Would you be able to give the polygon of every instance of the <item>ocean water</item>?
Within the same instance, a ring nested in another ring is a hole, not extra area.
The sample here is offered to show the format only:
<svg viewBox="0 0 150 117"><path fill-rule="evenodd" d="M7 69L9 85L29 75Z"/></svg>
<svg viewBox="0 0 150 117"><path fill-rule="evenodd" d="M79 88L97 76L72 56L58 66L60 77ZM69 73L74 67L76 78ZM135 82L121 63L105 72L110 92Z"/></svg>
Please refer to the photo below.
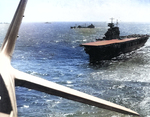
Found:
<svg viewBox="0 0 150 117"><path fill-rule="evenodd" d="M139 113L143 117L150 117L150 41L148 40L144 47L136 51L121 56L117 59L106 61L101 64L93 65L89 64L89 57L84 51L83 47L78 46L82 43L93 41L95 41L96 38L103 37L107 29L107 22L91 22L97 27L94 29L70 29L70 26L79 25L90 24L90 22L53 22L48 24L44 23L22 23L19 34L19 38L17 39L16 46L12 59L12 66L19 70L48 80L86 93L112 102L126 107L131 109ZM16 87L16 91L18 114L19 117L133 117L131 116L125 115L92 106L69 100L37 91L21 87ZM119 25L122 36L130 34L150 34L150 23L125 23L121 22ZM4 38L8 28L9 24L0 24L0 44L2 44Z"/></svg>

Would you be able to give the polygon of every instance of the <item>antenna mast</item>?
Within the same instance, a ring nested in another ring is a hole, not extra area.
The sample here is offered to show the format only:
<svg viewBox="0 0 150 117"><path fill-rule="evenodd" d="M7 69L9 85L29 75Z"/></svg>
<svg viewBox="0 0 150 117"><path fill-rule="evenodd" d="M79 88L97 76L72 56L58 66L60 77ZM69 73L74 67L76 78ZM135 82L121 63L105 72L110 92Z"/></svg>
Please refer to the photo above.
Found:
<svg viewBox="0 0 150 117"><path fill-rule="evenodd" d="M114 18L109 18L111 19L111 23L113 23Z"/></svg>
<svg viewBox="0 0 150 117"><path fill-rule="evenodd" d="M119 23L118 22L118 18L116 22L116 26L117 28Z"/></svg>

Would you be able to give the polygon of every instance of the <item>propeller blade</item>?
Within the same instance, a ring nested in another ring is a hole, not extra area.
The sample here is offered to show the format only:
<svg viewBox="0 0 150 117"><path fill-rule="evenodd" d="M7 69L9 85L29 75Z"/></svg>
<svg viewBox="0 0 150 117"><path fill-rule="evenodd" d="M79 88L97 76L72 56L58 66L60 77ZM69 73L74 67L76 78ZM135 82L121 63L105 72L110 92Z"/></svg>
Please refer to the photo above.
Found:
<svg viewBox="0 0 150 117"><path fill-rule="evenodd" d="M10 56L12 56L13 51L15 46L15 42L17 38L18 33L22 20L24 13L25 8L26 6L27 0L21 0L15 14L13 19L10 25L4 40L3 44L1 48L1 53L2 51L5 55Z"/></svg>
<svg viewBox="0 0 150 117"><path fill-rule="evenodd" d="M17 70L14 70L15 76L15 82L16 86L20 86L25 87L31 89L32 89L43 92L53 95L62 97L68 99L83 103L98 107L109 110L114 111L125 114L135 115L139 116L139 114L131 110L124 107L107 101L93 96L89 95L73 89L57 84L46 80L41 78L37 77L21 72Z"/></svg>
<svg viewBox="0 0 150 117"><path fill-rule="evenodd" d="M20 2L17 9L13 19L10 25L8 30L1 48L0 55L0 117L17 117L17 106L16 101L14 77L12 71L11 73L12 67L10 63L11 57L15 46L15 42L18 34L19 28L21 24L22 19L24 12L27 1L28 0L20 0Z"/></svg>

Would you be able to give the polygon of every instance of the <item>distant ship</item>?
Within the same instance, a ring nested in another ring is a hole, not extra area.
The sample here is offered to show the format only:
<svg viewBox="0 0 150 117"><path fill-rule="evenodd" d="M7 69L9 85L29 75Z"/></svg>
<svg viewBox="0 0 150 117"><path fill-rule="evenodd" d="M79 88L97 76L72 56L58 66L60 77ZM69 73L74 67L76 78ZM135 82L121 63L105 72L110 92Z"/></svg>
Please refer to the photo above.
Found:
<svg viewBox="0 0 150 117"><path fill-rule="evenodd" d="M0 22L0 24L10 24L7 22Z"/></svg>
<svg viewBox="0 0 150 117"><path fill-rule="evenodd" d="M117 21L116 25L115 27L113 21L110 22L112 23L108 23L109 28L110 27L106 33L105 32L105 37L102 38L104 39L96 39L96 42L84 43L80 45L83 46L86 53L89 54L91 64L92 63L96 63L103 60L110 60L114 57L116 57L122 54L133 51L140 48L140 47L144 46L144 45L147 41L149 37L149 35L143 35L137 34L125 36L120 36L119 37L120 33Z"/></svg>
<svg viewBox="0 0 150 117"><path fill-rule="evenodd" d="M71 29L76 28L95 28L95 27L92 23L91 25L85 26L80 26L82 25L70 27Z"/></svg>
<svg viewBox="0 0 150 117"><path fill-rule="evenodd" d="M47 24L51 24L51 22L44 22Z"/></svg>

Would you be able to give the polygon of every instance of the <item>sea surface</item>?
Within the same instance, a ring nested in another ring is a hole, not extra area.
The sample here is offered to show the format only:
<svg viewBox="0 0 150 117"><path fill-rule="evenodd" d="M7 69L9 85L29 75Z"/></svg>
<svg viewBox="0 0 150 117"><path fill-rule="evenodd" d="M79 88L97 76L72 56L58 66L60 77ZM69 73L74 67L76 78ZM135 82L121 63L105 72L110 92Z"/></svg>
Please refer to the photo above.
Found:
<svg viewBox="0 0 150 117"><path fill-rule="evenodd" d="M89 64L89 56L85 52L83 47L78 46L82 43L94 41L96 40L94 39L103 37L108 28L107 26L107 22L56 22L46 23L43 22L39 23L22 23L19 33L19 36L16 43L16 47L14 53L12 57L12 66L19 70L35 76L41 77L48 80L89 94L109 101L126 107L131 109L139 113L143 117L150 117L150 41L148 40L144 47L138 50L118 57L112 60L106 61L100 64L95 65ZM120 114L118 113L91 106L77 102L68 100L63 98L51 95L41 92L21 87L16 87L16 91L18 114L19 117L132 117L132 116ZM131 34L150 34L150 23L131 23L120 22L119 24L121 36ZM9 24L0 24L0 44L2 44L4 38L8 28ZM94 29L70 29L70 26L81 25L89 25L92 23L97 27Z"/></svg>

